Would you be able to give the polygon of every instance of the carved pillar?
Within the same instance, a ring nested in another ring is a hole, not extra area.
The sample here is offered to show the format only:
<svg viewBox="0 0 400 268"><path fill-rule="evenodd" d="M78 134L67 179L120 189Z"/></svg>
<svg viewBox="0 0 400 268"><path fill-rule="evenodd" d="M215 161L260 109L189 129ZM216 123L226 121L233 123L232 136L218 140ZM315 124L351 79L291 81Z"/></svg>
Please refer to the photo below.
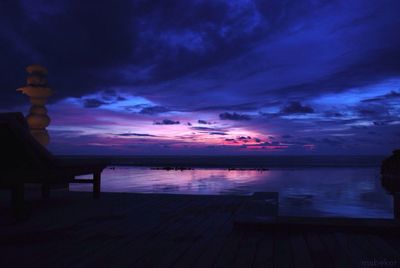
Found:
<svg viewBox="0 0 400 268"><path fill-rule="evenodd" d="M47 85L47 69L40 65L31 65L26 68L26 70L28 73L27 81L27 85L16 90L28 95L30 99L31 105L29 113L26 118L30 129L31 134L33 135L38 142L45 146L49 143L50 139L49 135L46 128L50 123L50 119L47 114L47 110L45 106L48 97L52 95L52 91Z"/></svg>

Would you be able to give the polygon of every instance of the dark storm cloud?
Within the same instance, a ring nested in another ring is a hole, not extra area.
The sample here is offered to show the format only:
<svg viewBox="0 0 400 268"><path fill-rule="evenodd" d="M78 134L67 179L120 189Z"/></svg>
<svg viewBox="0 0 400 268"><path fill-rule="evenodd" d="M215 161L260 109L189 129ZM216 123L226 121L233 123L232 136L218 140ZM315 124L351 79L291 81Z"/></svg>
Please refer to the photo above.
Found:
<svg viewBox="0 0 400 268"><path fill-rule="evenodd" d="M125 101L126 99L113 90L105 90L101 92L99 92L98 96L92 98L88 98L80 99L80 101L86 109L87 108L97 108L103 105L106 105L115 104L121 101ZM135 107L125 107L125 109L129 111L130 109Z"/></svg>
<svg viewBox="0 0 400 268"><path fill-rule="evenodd" d="M104 90L101 95L102 99L106 100L107 101L118 101L125 100L125 98L121 96L119 96L117 92L115 90L111 89L106 89L108 90Z"/></svg>
<svg viewBox="0 0 400 268"><path fill-rule="evenodd" d="M325 111L325 116L328 117L342 117L345 115L341 112L335 111L327 111L326 113Z"/></svg>
<svg viewBox="0 0 400 268"><path fill-rule="evenodd" d="M169 111L171 111L167 108L162 106L154 106L150 107L146 107L141 109L139 113L144 114L152 115L156 114L165 113Z"/></svg>
<svg viewBox="0 0 400 268"><path fill-rule="evenodd" d="M165 56L153 70L153 80L159 81L173 78L187 74L199 69L204 69L238 55L247 48L253 42L262 38L268 27L256 19L259 13L256 5L252 3L235 5L229 1L205 1L201 2L185 1L175 1L169 2L156 1L148 5L153 19L142 22L145 29L143 35L148 41L148 46L145 50L159 53ZM160 42L160 38L165 42Z"/></svg>
<svg viewBox="0 0 400 268"><path fill-rule="evenodd" d="M274 145L270 142L264 142L262 143L256 145L258 146L272 146ZM275 142L274 141L275 145L279 145L279 142Z"/></svg>
<svg viewBox="0 0 400 268"><path fill-rule="evenodd" d="M400 93L396 91L392 91L388 93L383 95L368 99L363 100L363 102L376 102L388 100L400 99Z"/></svg>
<svg viewBox="0 0 400 268"><path fill-rule="evenodd" d="M208 134L213 135L229 135L227 133L223 132L211 132Z"/></svg>
<svg viewBox="0 0 400 268"><path fill-rule="evenodd" d="M262 105L256 102L252 102L248 103L242 103L230 105L216 105L206 106L199 108L195 109L195 111L213 111L217 110L240 111L252 111L257 109L261 107ZM269 101L268 105L272 104Z"/></svg>
<svg viewBox="0 0 400 268"><path fill-rule="evenodd" d="M237 2L225 1L130 1L126 0L110 3L102 1L94 3L77 0L35 3L15 0L2 2L0 8L0 49L3 61L0 65L0 88L7 90L2 101L9 105L23 101L12 91L24 81L23 67L33 62L42 63L49 67L50 82L58 91L51 101L69 96L79 96L95 92L98 88L117 86L130 87L163 82L190 75L236 58L252 48L264 46L264 40L270 41L284 33L290 36L307 30L307 26L319 24L320 17L332 16L332 33L344 35L337 37L351 43L354 35L362 42L363 50L359 51L360 57L338 58L336 71L310 81L294 82L286 86L275 85L262 94L284 95L291 92L300 95L307 95L311 92L343 90L351 86L358 86L398 74L400 69L399 52L396 17L400 5L398 1L386 1L382 4L356 1L340 10L343 1L293 1L287 2L278 0ZM261 103L254 100L240 104L224 104L212 105L213 100L199 109L249 111L259 108ZM289 50L276 55L278 62L283 62L296 53ZM151 96L164 92L160 88L155 87L140 91ZM255 69L267 69L271 66L254 66ZM385 25L385 31L380 31L380 25ZM174 95L178 90L167 93ZM297 41L302 42L301 35Z"/></svg>
<svg viewBox="0 0 400 268"><path fill-rule="evenodd" d="M158 137L155 135L148 134L142 133L119 133L121 134L116 134L116 136L127 137L133 136L142 137Z"/></svg>
<svg viewBox="0 0 400 268"><path fill-rule="evenodd" d="M381 118L385 118L390 117L387 106L379 104L363 104L359 106L355 109L358 111L359 115L365 118L374 118L376 119Z"/></svg>
<svg viewBox="0 0 400 268"><path fill-rule="evenodd" d="M217 130L216 128L206 127L191 127L192 130L203 131L210 131Z"/></svg>
<svg viewBox="0 0 400 268"><path fill-rule="evenodd" d="M312 107L304 105L297 101L292 101L294 102L291 102L281 110L281 113L284 114L303 114L314 113L314 109Z"/></svg>
<svg viewBox="0 0 400 268"><path fill-rule="evenodd" d="M389 122L379 121L373 121L373 124L376 126L382 126L387 124Z"/></svg>
<svg viewBox="0 0 400 268"><path fill-rule="evenodd" d="M83 100L83 104L85 108L97 108L105 104L107 104L107 103L101 100L95 99L91 98L93 99L85 99Z"/></svg>
<svg viewBox="0 0 400 268"><path fill-rule="evenodd" d="M242 121L246 121L251 120L251 117L249 115L243 114L233 113L225 112L218 115L221 120L225 120Z"/></svg>
<svg viewBox="0 0 400 268"><path fill-rule="evenodd" d="M164 120L160 122L156 122L153 124L158 125L176 125L181 123L178 121L176 121L168 119L164 119Z"/></svg>
<svg viewBox="0 0 400 268"><path fill-rule="evenodd" d="M56 98L76 96L95 91L99 86L132 84L132 81L145 82L157 82L175 78L226 60L239 54L264 35L288 24L290 17L286 15L287 9L306 10L300 5L282 4L277 1L266 10L259 2L236 6L224 1L199 3L188 1L156 1L146 2L122 0L117 3L95 2L96 14L93 14L93 3L74 0L55 3L31 3L27 1L12 1L2 2L2 35L5 60L8 64L6 70L15 70L16 77L10 76L9 81L4 82L7 88L15 88L23 79L22 68L32 62L43 63L50 69L51 82L60 90ZM151 74L146 78L126 79L117 68L129 69L134 61L139 73L151 65ZM281 18L287 19L280 26L278 23ZM278 25L270 28L271 23ZM268 23L263 22L268 18Z"/></svg>
<svg viewBox="0 0 400 268"><path fill-rule="evenodd" d="M113 103L121 101L124 101L128 99L118 94L115 90L111 89L106 89L108 90L104 90L101 94L102 99L105 101L111 102Z"/></svg>
<svg viewBox="0 0 400 268"><path fill-rule="evenodd" d="M378 114L379 113L375 110L364 109L360 109L359 112L360 115L363 116L374 116Z"/></svg>
<svg viewBox="0 0 400 268"><path fill-rule="evenodd" d="M199 125L200 124L204 124L207 125L211 124L211 123L205 120L198 120Z"/></svg>
<svg viewBox="0 0 400 268"><path fill-rule="evenodd" d="M110 80L111 69L124 64L128 64L132 57L132 49L135 43L135 26L132 22L132 13L134 9L130 1L125 0L110 4L103 1L95 2L95 8L92 2L72 1L45 2L35 3L28 1L1 1L0 6L0 52L3 59L8 64L0 63L0 73L9 73L9 79L0 79L0 88L14 89L25 81L24 67L32 63L40 63L49 68L49 84L57 88L57 93L53 99L57 99L69 96L80 96L116 82ZM11 92L6 96L12 96Z"/></svg>
<svg viewBox="0 0 400 268"><path fill-rule="evenodd" d="M14 72L1 80L1 87L8 90L16 88L24 79L23 67L33 62L42 63L50 69L50 81L59 91L55 98L59 99L68 96L79 96L96 91L98 87L133 85L139 83L155 83L175 78L222 61L240 53L255 39L260 37L262 25L255 32L256 22L252 23L252 17L258 12L254 5L239 7L232 13L229 3L225 1L196 3L189 1L157 1L147 2L122 0L115 4L102 1L94 3L74 0L70 1L32 3L28 1L2 1L0 8L1 27L0 32L2 58L7 64L0 65L0 73ZM133 70L134 74L138 73L138 77L126 78L123 70ZM9 91L7 102L18 99ZM149 76L144 71L151 65ZM220 28L224 28L223 35ZM244 42L247 37L249 41Z"/></svg>
<svg viewBox="0 0 400 268"><path fill-rule="evenodd" d="M298 97L307 98L329 92L341 92L351 88L362 87L377 83L389 78L400 76L400 47L393 44L400 44L400 36L390 40L393 45L383 49L374 49L366 50L362 57L352 58L338 62L340 70L328 73L325 76L316 78L310 81L279 87L274 90L269 90L261 92L261 94L271 94L282 97L289 95L293 95Z"/></svg>
<svg viewBox="0 0 400 268"><path fill-rule="evenodd" d="M215 127L205 127L200 126L196 127L191 127L192 130L204 132L204 133L207 132L225 132L223 128Z"/></svg>

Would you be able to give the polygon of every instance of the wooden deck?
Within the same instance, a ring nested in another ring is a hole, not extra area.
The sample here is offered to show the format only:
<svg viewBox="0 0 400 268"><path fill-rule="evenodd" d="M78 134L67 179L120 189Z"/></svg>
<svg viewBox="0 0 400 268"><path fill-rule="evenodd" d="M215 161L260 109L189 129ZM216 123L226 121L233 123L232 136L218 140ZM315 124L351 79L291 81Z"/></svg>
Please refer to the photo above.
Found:
<svg viewBox="0 0 400 268"><path fill-rule="evenodd" d="M13 223L6 207L8 199L7 193L0 193L0 267L325 267L400 267L400 236L393 233L359 232L332 229L326 230L313 227L299 229L270 227L257 230L250 228L234 228L233 220L238 207L249 197L231 196L190 196L180 195L103 193L101 199L93 200L90 193L55 191L49 200L40 199L40 192L27 194L32 206L32 217L27 223Z"/></svg>

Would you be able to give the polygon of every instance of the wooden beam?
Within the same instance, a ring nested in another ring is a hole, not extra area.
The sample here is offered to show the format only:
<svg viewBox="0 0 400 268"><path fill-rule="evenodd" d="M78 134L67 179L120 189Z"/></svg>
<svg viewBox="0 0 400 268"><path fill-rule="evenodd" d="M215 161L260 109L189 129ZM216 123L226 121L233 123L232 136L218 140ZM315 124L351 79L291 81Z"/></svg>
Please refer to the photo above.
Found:
<svg viewBox="0 0 400 268"><path fill-rule="evenodd" d="M92 183L95 181L92 179L74 179L70 182L73 183Z"/></svg>
<svg viewBox="0 0 400 268"><path fill-rule="evenodd" d="M101 178L101 171L95 171L93 174L93 197L97 199L98 198L100 197Z"/></svg>

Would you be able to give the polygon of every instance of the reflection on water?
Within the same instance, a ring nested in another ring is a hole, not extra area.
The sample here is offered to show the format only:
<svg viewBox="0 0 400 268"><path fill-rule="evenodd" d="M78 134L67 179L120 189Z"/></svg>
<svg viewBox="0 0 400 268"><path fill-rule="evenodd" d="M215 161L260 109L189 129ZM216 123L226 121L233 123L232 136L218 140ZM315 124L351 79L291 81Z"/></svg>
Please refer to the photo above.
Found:
<svg viewBox="0 0 400 268"><path fill-rule="evenodd" d="M109 192L139 192L197 194L237 194L246 195L258 191L274 191L279 192L280 198L279 210L280 215L364 217L381 218L392 218L392 199L380 185L378 168L317 168L275 169L266 171L246 170L201 169L178 171L155 170L144 167L116 167L104 170L102 177L102 191ZM91 190L89 185L76 184L70 187L74 190Z"/></svg>

